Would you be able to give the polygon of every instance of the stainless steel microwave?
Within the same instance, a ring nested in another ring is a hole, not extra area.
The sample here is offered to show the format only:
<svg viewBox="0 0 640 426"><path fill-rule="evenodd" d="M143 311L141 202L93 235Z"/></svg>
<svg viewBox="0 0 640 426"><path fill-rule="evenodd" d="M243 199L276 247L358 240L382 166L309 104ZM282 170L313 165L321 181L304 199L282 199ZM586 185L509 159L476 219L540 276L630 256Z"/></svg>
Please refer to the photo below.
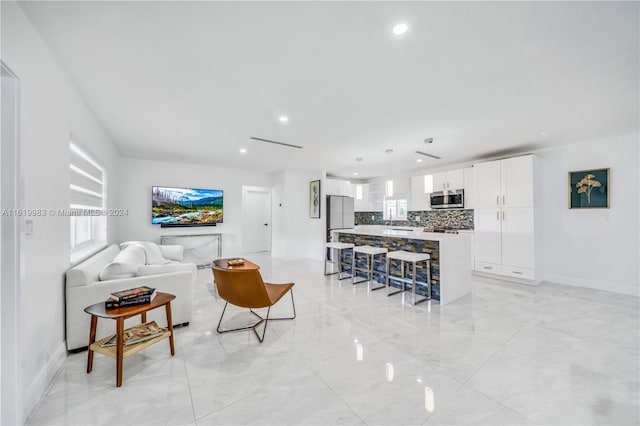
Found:
<svg viewBox="0 0 640 426"><path fill-rule="evenodd" d="M460 208L464 208L464 192L463 188L458 190L444 191L435 192L431 193L430 202L431 200L431 209L443 209Z"/></svg>

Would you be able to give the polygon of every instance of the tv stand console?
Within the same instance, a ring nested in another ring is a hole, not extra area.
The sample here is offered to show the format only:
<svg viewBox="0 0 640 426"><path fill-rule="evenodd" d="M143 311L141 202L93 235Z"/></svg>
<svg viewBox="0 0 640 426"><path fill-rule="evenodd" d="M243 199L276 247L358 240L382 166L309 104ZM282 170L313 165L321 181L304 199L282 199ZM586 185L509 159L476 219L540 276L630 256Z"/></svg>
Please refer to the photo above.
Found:
<svg viewBox="0 0 640 426"><path fill-rule="evenodd" d="M222 233L214 233L212 234L167 235L162 235L160 242L163 245L178 244L184 246L184 255L183 262L194 263L200 268L206 268L211 267L213 260L218 259L222 257Z"/></svg>

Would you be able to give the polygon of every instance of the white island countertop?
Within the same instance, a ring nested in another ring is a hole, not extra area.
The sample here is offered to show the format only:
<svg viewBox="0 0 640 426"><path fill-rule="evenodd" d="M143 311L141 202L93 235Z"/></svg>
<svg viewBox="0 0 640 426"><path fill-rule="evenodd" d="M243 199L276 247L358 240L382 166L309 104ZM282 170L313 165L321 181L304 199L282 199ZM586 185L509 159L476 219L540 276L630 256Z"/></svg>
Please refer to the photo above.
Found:
<svg viewBox="0 0 640 426"><path fill-rule="evenodd" d="M396 237L424 240L437 241L441 241L454 239L464 239L469 238L468 233L453 234L429 232L424 232L422 228L396 227L391 226L369 225L361 225L351 229L346 229L334 230L334 232L349 234L353 234L379 236Z"/></svg>

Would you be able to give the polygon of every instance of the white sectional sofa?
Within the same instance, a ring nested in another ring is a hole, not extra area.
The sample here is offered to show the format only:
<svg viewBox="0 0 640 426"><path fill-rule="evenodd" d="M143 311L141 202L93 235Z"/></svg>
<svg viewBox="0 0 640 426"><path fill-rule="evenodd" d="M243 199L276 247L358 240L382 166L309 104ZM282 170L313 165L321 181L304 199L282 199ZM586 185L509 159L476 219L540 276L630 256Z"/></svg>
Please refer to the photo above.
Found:
<svg viewBox="0 0 640 426"><path fill-rule="evenodd" d="M173 325L187 324L191 321L193 284L197 273L196 265L182 262L183 247L172 245L163 246L148 242L132 241L119 245L111 245L77 265L66 271L66 338L67 350L71 351L83 349L88 345L90 321L90 316L83 311L85 307L106 300L112 292L142 286L149 286L159 291L173 294L177 297L171 304ZM96 338L100 338L115 332L115 321L107 319L99 319ZM147 313L147 321L155 320L160 326L167 326L164 309L156 309ZM125 328L140 323L140 316L125 321Z"/></svg>

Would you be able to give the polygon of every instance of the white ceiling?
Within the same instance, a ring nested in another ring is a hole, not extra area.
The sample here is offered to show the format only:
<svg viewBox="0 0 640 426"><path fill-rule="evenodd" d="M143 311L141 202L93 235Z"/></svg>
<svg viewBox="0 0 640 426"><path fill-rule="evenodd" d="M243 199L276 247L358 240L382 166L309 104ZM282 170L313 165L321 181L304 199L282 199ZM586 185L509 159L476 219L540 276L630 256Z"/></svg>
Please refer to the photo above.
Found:
<svg viewBox="0 0 640 426"><path fill-rule="evenodd" d="M286 168L326 169L333 176L366 178L463 162L639 130L640 27L638 2L177 2L44 2L20 2L22 7L124 156L274 171ZM252 141L251 136L304 146L296 149ZM416 149L440 156L442 160L417 161ZM409 31L401 37L390 32L397 22L407 22ZM277 120L282 113L291 119L285 125ZM432 146L422 143L427 136L436 139Z"/></svg>

